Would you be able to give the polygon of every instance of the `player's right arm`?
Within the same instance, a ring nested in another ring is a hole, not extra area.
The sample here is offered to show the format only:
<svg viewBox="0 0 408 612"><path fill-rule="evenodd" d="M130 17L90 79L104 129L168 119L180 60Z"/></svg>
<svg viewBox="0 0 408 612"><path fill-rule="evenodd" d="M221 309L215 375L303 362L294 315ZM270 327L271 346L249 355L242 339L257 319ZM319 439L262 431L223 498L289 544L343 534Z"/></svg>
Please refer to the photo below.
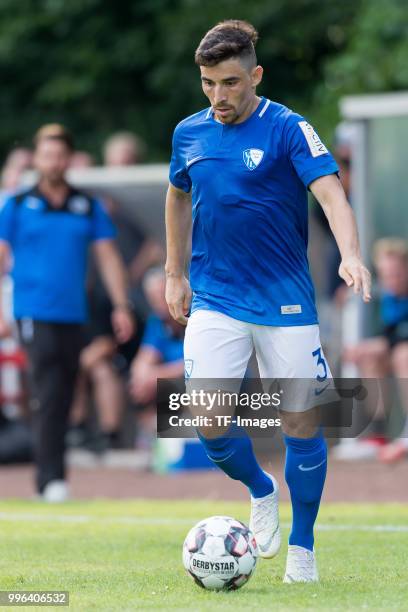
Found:
<svg viewBox="0 0 408 612"><path fill-rule="evenodd" d="M185 274L187 252L191 237L192 210L191 201L191 194L174 186L171 182L167 191L165 216L166 222L166 233L167 255L165 268L166 272L166 299L171 316L180 323L186 325L191 302L191 289Z"/></svg>

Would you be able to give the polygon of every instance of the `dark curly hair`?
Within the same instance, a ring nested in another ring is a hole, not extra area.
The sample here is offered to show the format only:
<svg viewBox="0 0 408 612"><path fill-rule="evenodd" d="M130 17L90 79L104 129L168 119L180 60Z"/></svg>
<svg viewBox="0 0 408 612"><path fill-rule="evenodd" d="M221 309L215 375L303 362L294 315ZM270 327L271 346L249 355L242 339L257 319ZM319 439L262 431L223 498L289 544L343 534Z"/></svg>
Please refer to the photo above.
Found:
<svg viewBox="0 0 408 612"><path fill-rule="evenodd" d="M258 33L250 23L242 20L226 20L221 22L208 31L200 43L195 53L195 63L199 66L213 66L223 61L233 58L239 59L252 67L257 64L255 49L258 38Z"/></svg>

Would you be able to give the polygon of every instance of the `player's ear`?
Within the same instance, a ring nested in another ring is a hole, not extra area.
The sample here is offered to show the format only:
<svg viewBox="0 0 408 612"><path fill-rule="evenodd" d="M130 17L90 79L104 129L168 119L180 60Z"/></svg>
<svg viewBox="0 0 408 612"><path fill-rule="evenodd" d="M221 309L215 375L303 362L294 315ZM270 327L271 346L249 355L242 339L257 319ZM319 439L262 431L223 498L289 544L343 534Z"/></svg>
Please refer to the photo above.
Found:
<svg viewBox="0 0 408 612"><path fill-rule="evenodd" d="M258 65L252 69L251 79L252 81L252 85L254 88L258 86L262 79L263 74L263 70L262 66Z"/></svg>

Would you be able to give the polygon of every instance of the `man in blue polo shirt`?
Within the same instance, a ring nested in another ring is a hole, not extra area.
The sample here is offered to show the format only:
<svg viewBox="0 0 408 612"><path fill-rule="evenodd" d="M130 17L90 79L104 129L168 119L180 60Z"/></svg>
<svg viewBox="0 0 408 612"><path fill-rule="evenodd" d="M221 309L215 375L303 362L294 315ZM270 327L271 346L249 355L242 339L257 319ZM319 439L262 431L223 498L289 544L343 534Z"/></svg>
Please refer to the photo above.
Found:
<svg viewBox="0 0 408 612"><path fill-rule="evenodd" d="M312 191L327 216L342 256L339 274L357 292L362 290L364 301L370 300L370 276L361 259L355 220L338 178L336 163L310 124L302 117L282 105L255 95L264 70L257 63L255 48L257 33L251 24L234 19L218 24L207 33L196 50L195 59L200 69L203 90L212 106L183 120L175 129L166 208L167 242L167 280L166 299L173 318L187 325L184 348L186 378L191 379L242 379L254 348L262 378L313 378L323 391L331 375L320 342L313 288L307 261L307 188ZM281 411L286 448L286 479L292 499L293 520L284 582L308 582L318 580L313 532L325 479L327 450L321 431L306 413L312 412L300 402ZM278 482L258 466L248 435L215 436L209 428L201 428L200 436L209 457L231 477L245 483L251 494L250 528L254 531L261 557L273 557L279 552ZM189 281L183 276L192 220L192 254Z"/></svg>
<svg viewBox="0 0 408 612"><path fill-rule="evenodd" d="M37 490L48 501L62 501L67 497L68 489L65 480L64 441L77 371L80 351L83 343L82 326L87 317L85 286L88 250L91 245L113 305L112 324L118 342L126 342L133 333L133 320L128 307L124 267L113 241L115 229L99 201L71 187L64 178L73 148L72 138L63 126L49 125L40 129L35 138L34 165L39 175L39 181L35 186L7 199L0 215L0 264L3 274L11 253L13 259L14 311L23 344L28 353L31 377ZM0 330L5 325L0 321Z"/></svg>

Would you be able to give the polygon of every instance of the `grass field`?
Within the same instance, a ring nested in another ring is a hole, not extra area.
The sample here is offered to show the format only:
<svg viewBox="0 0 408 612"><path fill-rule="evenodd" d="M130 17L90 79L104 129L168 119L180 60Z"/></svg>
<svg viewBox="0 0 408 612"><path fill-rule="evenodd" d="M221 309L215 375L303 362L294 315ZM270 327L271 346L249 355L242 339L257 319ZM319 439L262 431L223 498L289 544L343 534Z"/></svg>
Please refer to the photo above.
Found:
<svg viewBox="0 0 408 612"><path fill-rule="evenodd" d="M327 505L322 508L317 539L317 551L321 582L317 585L283 585L282 581L285 559L285 548L275 560L260 560L255 573L248 584L236 592L210 592L199 589L184 572L181 562L181 546L188 529L201 518L215 514L228 514L247 522L248 506L242 503L118 501L71 502L57 507L46 506L36 502L7 501L0 503L0 590L68 590L70 594L70 610L114 611L147 609L202 610L298 610L302 609L341 610L374 609L407 610L408 540L408 509L401 505ZM281 513L284 536L288 536L289 508L283 505Z"/></svg>

